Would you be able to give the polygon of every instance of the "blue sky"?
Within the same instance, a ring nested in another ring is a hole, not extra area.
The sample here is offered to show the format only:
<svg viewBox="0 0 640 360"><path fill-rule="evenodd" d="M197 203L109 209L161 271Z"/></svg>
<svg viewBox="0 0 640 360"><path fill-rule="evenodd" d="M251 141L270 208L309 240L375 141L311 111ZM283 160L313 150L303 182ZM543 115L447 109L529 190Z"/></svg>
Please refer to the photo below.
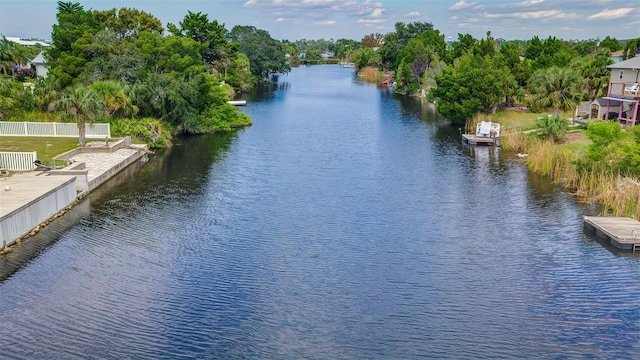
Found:
<svg viewBox="0 0 640 360"><path fill-rule="evenodd" d="M458 1L430 0L190 0L148 0L108 1L100 0L80 1L85 9L105 10L115 8L129 7L145 11L160 19L165 27L167 23L178 24L189 11L207 13L209 19L224 23L228 31L236 25L251 25L268 31L273 38L293 40L304 39L330 39L347 38L359 40L366 34L392 32L396 22L430 22L445 35L457 39L458 33L470 34L477 38L485 37L488 30L494 38L515 39L529 39L535 35L545 38L551 35L563 39L601 39L607 36L623 39L640 37L640 0L515 0L511 1L495 0L462 0ZM0 0L0 33L6 36L50 39L52 25L56 22L56 0Z"/></svg>

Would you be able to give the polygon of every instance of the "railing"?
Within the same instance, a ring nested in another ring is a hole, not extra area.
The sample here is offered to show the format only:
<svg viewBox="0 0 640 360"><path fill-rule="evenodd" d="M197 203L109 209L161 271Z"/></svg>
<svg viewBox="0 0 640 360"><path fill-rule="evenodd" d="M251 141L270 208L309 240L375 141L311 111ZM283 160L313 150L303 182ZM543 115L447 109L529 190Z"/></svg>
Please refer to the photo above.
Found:
<svg viewBox="0 0 640 360"><path fill-rule="evenodd" d="M638 98L640 97L640 89L634 87L639 83L629 82L609 82L609 90L608 95L613 95L629 97Z"/></svg>
<svg viewBox="0 0 640 360"><path fill-rule="evenodd" d="M34 170L35 168L34 162L37 158L37 151L31 152L0 152L0 169L14 171L27 171Z"/></svg>
<svg viewBox="0 0 640 360"><path fill-rule="evenodd" d="M39 122L0 122L0 136L30 136L53 137L78 137L79 135L77 124L73 123ZM86 138L100 138L98 139L110 138L110 123L99 123L97 124L85 124L85 134Z"/></svg>

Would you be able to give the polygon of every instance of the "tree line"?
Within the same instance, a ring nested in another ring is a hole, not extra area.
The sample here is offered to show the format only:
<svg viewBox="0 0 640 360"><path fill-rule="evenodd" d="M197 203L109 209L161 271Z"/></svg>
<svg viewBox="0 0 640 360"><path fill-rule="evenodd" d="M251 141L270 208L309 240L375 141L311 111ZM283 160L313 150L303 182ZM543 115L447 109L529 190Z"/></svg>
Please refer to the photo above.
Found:
<svg viewBox="0 0 640 360"><path fill-rule="evenodd" d="M273 73L287 72L291 69L286 61L284 44L270 37L268 32L249 26L236 26L230 31L215 20L209 20L206 14L189 12L179 24L167 24L167 35L160 21L151 14L135 9L125 8L101 11L84 9L79 3L58 1L57 6L57 21L52 30L52 47L45 49L50 74L45 78L38 78L31 92L22 90L22 85L4 77L0 81L0 117L29 111L56 112L60 118L77 122L80 130L84 130L84 123L102 118L110 120L116 129L132 133L161 147L167 140L167 132L157 128L162 124L171 132L192 134L225 131L252 123L251 119L227 103L234 91L246 91ZM19 45L13 46L3 37L0 46L3 70L32 54L16 55Z"/></svg>
<svg viewBox="0 0 640 360"><path fill-rule="evenodd" d="M226 102L234 92L249 90L272 74L289 72L291 65L301 63L299 54L305 52L309 59L319 58L321 53L328 52L361 68L371 66L394 76L397 93L412 94L424 90L437 105L438 111L455 124L462 124L477 113L493 113L500 107L525 101L529 109L552 109L555 113L570 108L578 100L592 100L604 93L608 83L611 52L622 50L625 57L633 56L640 42L640 38L622 41L608 37L600 41L567 41L554 38L508 41L493 38L488 31L486 38L477 39L468 34L458 34L457 40L448 39L429 22L396 23L393 32L367 34L359 41L346 39L281 41L273 39L267 31L250 26L236 26L229 31L225 25L209 19L207 14L189 11L179 24L167 24L166 31L160 21L151 14L136 9L86 10L80 3L58 1L57 6L57 21L52 30L53 47L45 49L50 68L49 77L37 79L32 91L25 91L19 83L9 81L9 76L20 81L34 74L7 72L9 66L34 55L38 48L27 49L0 38L0 58L5 76L0 78L0 117L32 111L51 112L80 124L100 118L108 118L116 131L143 138L161 147L168 136L160 127L165 126L169 132L200 133L223 131L250 124L251 120Z"/></svg>
<svg viewBox="0 0 640 360"><path fill-rule="evenodd" d="M364 37L359 48L348 54L358 68L373 66L394 75L397 93L411 94L425 89L430 100L435 102L440 113L455 124L461 124L478 113L495 113L498 107L524 101L534 111L551 109L556 116L561 110L569 110L578 100L591 101L606 93L610 72L606 67L613 62L610 57L612 52L622 51L623 60L634 56L640 44L640 37L623 41L608 37L602 40L568 41L550 36L544 40L536 36L529 40L508 41L493 38L488 31L486 38L477 39L468 34L459 34L456 40L448 40L431 23L423 22L406 23L398 22L395 26L395 31L384 34L371 34Z"/></svg>

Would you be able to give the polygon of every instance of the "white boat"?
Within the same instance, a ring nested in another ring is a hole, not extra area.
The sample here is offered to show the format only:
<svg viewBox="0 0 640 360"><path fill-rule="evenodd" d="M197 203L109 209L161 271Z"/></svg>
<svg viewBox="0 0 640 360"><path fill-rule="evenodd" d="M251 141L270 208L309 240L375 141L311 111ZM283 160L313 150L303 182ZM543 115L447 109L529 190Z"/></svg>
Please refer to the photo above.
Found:
<svg viewBox="0 0 640 360"><path fill-rule="evenodd" d="M227 101L227 103L236 106L246 106L247 101L245 100L237 100L235 101Z"/></svg>

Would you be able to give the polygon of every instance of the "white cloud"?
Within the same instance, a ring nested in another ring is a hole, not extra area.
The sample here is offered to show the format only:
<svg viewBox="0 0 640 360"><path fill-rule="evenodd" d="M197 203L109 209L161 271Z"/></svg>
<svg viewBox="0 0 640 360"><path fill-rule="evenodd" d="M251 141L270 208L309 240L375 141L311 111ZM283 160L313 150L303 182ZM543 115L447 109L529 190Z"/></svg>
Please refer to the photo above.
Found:
<svg viewBox="0 0 640 360"><path fill-rule="evenodd" d="M284 22L285 19L282 17L278 18L274 21L277 22Z"/></svg>
<svg viewBox="0 0 640 360"><path fill-rule="evenodd" d="M540 4L544 2L546 0L526 0L521 2L510 4L507 5L510 7L526 7Z"/></svg>
<svg viewBox="0 0 640 360"><path fill-rule="evenodd" d="M475 6L478 3L476 2L468 3L464 0L460 0L449 8L449 10L455 11L460 10L471 7Z"/></svg>
<svg viewBox="0 0 640 360"><path fill-rule="evenodd" d="M381 17L383 12L386 10L382 8L376 8L371 15L371 17L378 18L376 17Z"/></svg>
<svg viewBox="0 0 640 360"><path fill-rule="evenodd" d="M257 1L258 0L250 0L243 4L243 7L254 7L259 5Z"/></svg>
<svg viewBox="0 0 640 360"><path fill-rule="evenodd" d="M575 19L580 17L575 14L567 14L562 12L558 10L542 10L540 11L519 12L509 13L485 13L481 15L482 17L492 19L514 18L519 19Z"/></svg>
<svg viewBox="0 0 640 360"><path fill-rule="evenodd" d="M406 15L409 17L419 17L421 15L420 12L416 11L413 11L409 13Z"/></svg>
<svg viewBox="0 0 640 360"><path fill-rule="evenodd" d="M613 19L623 17L633 11L633 8L619 8L621 9L616 9L612 10L606 9L596 14L592 15L588 17L589 20L600 19Z"/></svg>
<svg viewBox="0 0 640 360"><path fill-rule="evenodd" d="M384 22L388 20L384 19L359 19L358 18L357 23L362 24L379 24Z"/></svg>
<svg viewBox="0 0 640 360"><path fill-rule="evenodd" d="M316 21L315 24L320 25L334 25L336 22L336 20L328 20L326 21Z"/></svg>

